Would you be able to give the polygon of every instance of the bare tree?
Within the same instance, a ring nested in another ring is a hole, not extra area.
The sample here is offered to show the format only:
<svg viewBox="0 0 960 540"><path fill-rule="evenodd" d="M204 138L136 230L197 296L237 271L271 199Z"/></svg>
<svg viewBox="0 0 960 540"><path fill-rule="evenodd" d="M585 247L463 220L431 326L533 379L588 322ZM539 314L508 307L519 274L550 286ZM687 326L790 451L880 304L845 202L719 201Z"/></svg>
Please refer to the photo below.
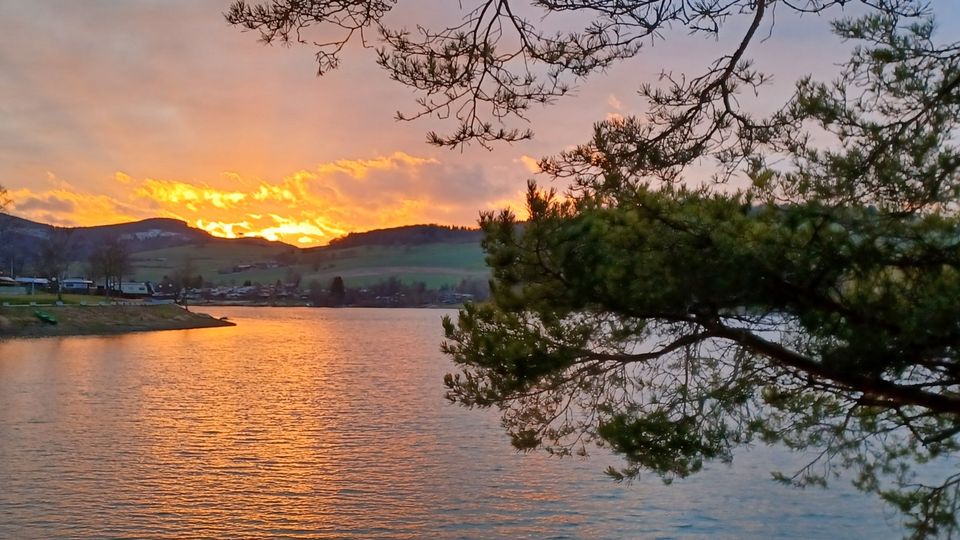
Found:
<svg viewBox="0 0 960 540"><path fill-rule="evenodd" d="M352 39L376 50L377 62L391 78L418 91L414 113L397 113L398 120L433 117L455 121L456 127L449 133L428 133L428 140L435 145L456 147L475 141L486 147L496 141L516 142L533 136L526 119L532 105L552 103L569 94L575 84L641 52L672 31L716 36L724 25L745 29L734 49L718 56L696 77L674 77L664 72L665 87L643 86L639 91L651 102L653 126L676 126L661 134L643 133L652 145L687 139L685 157L699 156L703 147L720 145L752 122L738 108L736 93L762 85L768 78L753 68L746 51L759 39L771 33L776 14L817 14L849 4L849 0L494 0L461 1L460 19L440 28L396 28L387 23L388 13L410 3L394 0L274 0L258 3L236 0L225 15L229 23L259 32L262 42L314 44L320 75L338 67L343 49ZM860 0L861 4L899 15L919 15L926 4L917 0ZM582 25L571 29L569 13L577 15Z"/></svg>
<svg viewBox="0 0 960 540"><path fill-rule="evenodd" d="M92 279L103 278L105 293L109 298L112 283L116 284L117 288L121 289L123 277L132 271L132 264L127 246L117 237L112 237L92 251L88 260L88 266Z"/></svg>
<svg viewBox="0 0 960 540"><path fill-rule="evenodd" d="M188 310L188 300L189 288L193 285L196 274L196 269L192 257L186 254L181 261L180 265L175 271L173 277L173 282L178 292L180 303L184 309Z"/></svg>
<svg viewBox="0 0 960 540"><path fill-rule="evenodd" d="M73 235L74 229L62 227L53 227L49 234L41 243L38 250L37 259L39 267L46 277L56 280L58 302L62 300L63 281L73 260L73 255L76 251L73 241Z"/></svg>

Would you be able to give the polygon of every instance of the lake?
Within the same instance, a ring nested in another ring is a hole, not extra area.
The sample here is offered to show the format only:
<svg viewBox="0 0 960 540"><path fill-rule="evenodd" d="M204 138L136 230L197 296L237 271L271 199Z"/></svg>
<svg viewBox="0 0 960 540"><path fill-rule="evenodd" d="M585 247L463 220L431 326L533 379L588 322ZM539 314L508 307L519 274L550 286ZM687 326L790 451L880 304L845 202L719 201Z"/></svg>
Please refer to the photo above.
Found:
<svg viewBox="0 0 960 540"><path fill-rule="evenodd" d="M859 494L842 481L829 489L795 490L771 481L769 471L799 466L799 457L763 447L737 454L733 465L714 464L697 476L665 486L653 475L630 484L614 484L602 471L617 460L598 451L587 460L515 453L492 411L468 410L446 403L441 379L452 365L439 351L443 310L267 308L201 308L239 323L237 327L93 337L53 338L0 342L0 538L198 537L477 538L899 538L902 533L897 518L871 496Z"/></svg>

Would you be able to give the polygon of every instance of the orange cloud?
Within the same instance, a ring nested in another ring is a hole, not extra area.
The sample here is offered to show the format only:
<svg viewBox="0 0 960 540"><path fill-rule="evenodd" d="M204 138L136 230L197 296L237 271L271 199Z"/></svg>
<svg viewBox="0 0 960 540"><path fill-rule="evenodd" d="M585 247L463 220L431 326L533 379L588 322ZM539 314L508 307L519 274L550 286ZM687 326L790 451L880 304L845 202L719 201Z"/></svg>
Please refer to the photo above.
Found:
<svg viewBox="0 0 960 540"><path fill-rule="evenodd" d="M539 160L527 155L522 155L518 160L529 172L534 174L542 172L542 170L539 164Z"/></svg>
<svg viewBox="0 0 960 540"><path fill-rule="evenodd" d="M177 218L217 236L232 238L254 236L305 246L324 244L349 232L420 223L474 225L479 211L509 206L515 210L523 208L522 192L516 191L521 176L498 184L490 181L480 169L397 152L389 155L368 159L340 160L293 172L277 181L249 178L234 171L204 182L154 178L135 178L123 172L115 173L116 186L123 191L114 196L86 193L58 180L50 190L38 192L22 189L10 193L17 203L13 212L30 219L67 225L89 225L120 222L159 216ZM519 160L528 167L533 158Z"/></svg>
<svg viewBox="0 0 960 540"><path fill-rule="evenodd" d="M246 236L252 233L249 223L245 221L237 223L206 222L202 219L198 219L193 225L208 232L212 235L227 238L237 238ZM242 233L239 229L243 229Z"/></svg>
<svg viewBox="0 0 960 540"><path fill-rule="evenodd" d="M503 209L508 209L521 220L525 220L529 218L529 214L526 202L526 190L517 190L512 196L489 202L487 206L489 208L498 210Z"/></svg>
<svg viewBox="0 0 960 540"><path fill-rule="evenodd" d="M395 170L407 167L417 167L427 164L438 164L438 160L427 158L419 158L403 152L395 152L390 156L364 160L339 160L329 164L322 165L317 169L321 174L338 173L344 173L356 179L364 179L371 171Z"/></svg>
<svg viewBox="0 0 960 540"><path fill-rule="evenodd" d="M143 219L143 210L124 203L106 195L85 193L65 183L59 182L57 187L36 194L28 189L17 189L9 192L12 213L39 221L62 226L83 226L119 223Z"/></svg>
<svg viewBox="0 0 960 540"><path fill-rule="evenodd" d="M182 182L148 179L143 182L142 186L135 190L135 195L163 203L176 204L183 203L188 209L196 211L201 203L207 202L220 209L234 208L248 197L246 193L222 191L205 186L196 186Z"/></svg>

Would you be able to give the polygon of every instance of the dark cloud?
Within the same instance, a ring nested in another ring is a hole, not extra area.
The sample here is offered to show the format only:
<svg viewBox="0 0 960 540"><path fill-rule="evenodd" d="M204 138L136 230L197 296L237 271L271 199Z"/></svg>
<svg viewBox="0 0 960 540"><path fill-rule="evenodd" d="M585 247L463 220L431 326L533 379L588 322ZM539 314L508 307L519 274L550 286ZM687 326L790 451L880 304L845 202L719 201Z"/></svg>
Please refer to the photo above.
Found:
<svg viewBox="0 0 960 540"><path fill-rule="evenodd" d="M76 222L63 215L44 212L32 217L34 220L39 222L57 226L70 227L79 226Z"/></svg>
<svg viewBox="0 0 960 540"><path fill-rule="evenodd" d="M47 195L45 196L37 196L29 197L23 200L15 201L13 205L16 210L20 212L34 212L38 211L55 212L66 214L76 211L76 205L74 201L58 197L55 195Z"/></svg>

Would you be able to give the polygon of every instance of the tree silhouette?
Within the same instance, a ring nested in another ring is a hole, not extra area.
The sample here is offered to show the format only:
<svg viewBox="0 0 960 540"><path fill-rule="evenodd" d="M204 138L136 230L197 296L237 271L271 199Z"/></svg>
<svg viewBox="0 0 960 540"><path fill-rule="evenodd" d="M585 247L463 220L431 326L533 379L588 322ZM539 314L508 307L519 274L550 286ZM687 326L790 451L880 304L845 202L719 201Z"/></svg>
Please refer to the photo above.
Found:
<svg viewBox="0 0 960 540"><path fill-rule="evenodd" d="M73 255L76 251L76 247L73 243L73 229L58 227L53 227L46 238L40 243L37 255L38 264L43 274L56 281L57 291L57 300L62 302L62 295L63 281L73 260Z"/></svg>
<svg viewBox="0 0 960 540"><path fill-rule="evenodd" d="M338 306L343 305L346 294L345 284L341 276L337 276L332 279L330 286L330 295L333 305Z"/></svg>

